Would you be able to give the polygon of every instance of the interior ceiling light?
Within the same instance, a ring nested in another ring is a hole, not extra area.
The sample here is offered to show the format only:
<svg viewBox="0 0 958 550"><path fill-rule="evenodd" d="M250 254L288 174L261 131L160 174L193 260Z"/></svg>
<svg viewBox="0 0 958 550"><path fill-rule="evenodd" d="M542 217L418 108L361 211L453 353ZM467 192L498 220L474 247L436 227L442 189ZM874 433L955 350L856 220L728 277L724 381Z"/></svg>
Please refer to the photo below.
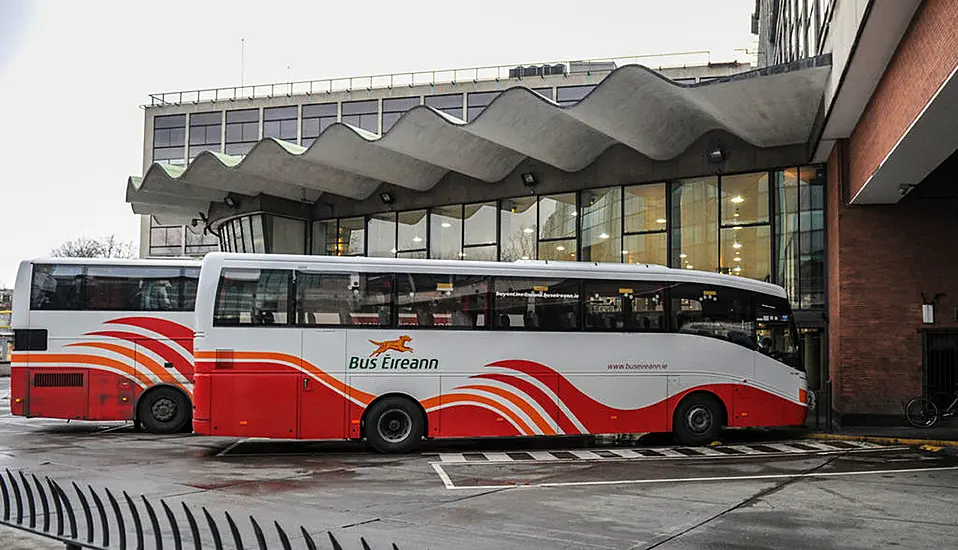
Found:
<svg viewBox="0 0 958 550"><path fill-rule="evenodd" d="M441 225L441 227L446 228L450 228L451 226L451 224L447 222L442 222Z"/></svg>
<svg viewBox="0 0 958 550"><path fill-rule="evenodd" d="M740 262L742 258L737 256L733 258L733 261L738 262Z"/></svg>
<svg viewBox="0 0 958 550"><path fill-rule="evenodd" d="M564 251L565 249L565 247L561 245L557 246L556 245L556 250L559 251Z"/></svg>
<svg viewBox="0 0 958 550"><path fill-rule="evenodd" d="M610 236L606 233L603 232L598 236L602 239L608 239Z"/></svg>
<svg viewBox="0 0 958 550"><path fill-rule="evenodd" d="M421 237L417 236L415 236L412 240L417 243L422 242L423 240Z"/></svg>
<svg viewBox="0 0 958 550"><path fill-rule="evenodd" d="M687 254L683 253L682 253L678 256L682 259L683 259L687 258Z"/></svg>
<svg viewBox="0 0 958 550"><path fill-rule="evenodd" d="M667 222L668 221L664 218L658 218L657 220L656 218L656 223L661 224L663 224Z"/></svg>
<svg viewBox="0 0 958 550"><path fill-rule="evenodd" d="M529 256L524 256L526 255L522 256L521 257L520 259L524 260L528 260L529 258Z"/></svg>
<svg viewBox="0 0 958 550"><path fill-rule="evenodd" d="M744 202L745 200L742 196L738 195L729 200L733 203L736 204L740 204Z"/></svg>
<svg viewBox="0 0 958 550"><path fill-rule="evenodd" d="M732 246L735 249L740 249L744 246L739 242L734 242Z"/></svg>
<svg viewBox="0 0 958 550"><path fill-rule="evenodd" d="M530 234L534 232L534 229L530 227L527 227L523 229L523 232L527 234Z"/></svg>

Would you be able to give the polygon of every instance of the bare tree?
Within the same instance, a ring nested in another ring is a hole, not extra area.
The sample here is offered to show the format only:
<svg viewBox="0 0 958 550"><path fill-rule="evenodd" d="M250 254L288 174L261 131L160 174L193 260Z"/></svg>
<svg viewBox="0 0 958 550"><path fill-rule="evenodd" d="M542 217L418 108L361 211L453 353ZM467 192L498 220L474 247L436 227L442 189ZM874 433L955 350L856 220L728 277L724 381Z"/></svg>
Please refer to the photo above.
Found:
<svg viewBox="0 0 958 550"><path fill-rule="evenodd" d="M104 238L97 239L86 237L81 237L75 240L68 241L51 251L51 255L55 257L113 258L131 258L135 256L135 245L131 242L118 240L114 234Z"/></svg>

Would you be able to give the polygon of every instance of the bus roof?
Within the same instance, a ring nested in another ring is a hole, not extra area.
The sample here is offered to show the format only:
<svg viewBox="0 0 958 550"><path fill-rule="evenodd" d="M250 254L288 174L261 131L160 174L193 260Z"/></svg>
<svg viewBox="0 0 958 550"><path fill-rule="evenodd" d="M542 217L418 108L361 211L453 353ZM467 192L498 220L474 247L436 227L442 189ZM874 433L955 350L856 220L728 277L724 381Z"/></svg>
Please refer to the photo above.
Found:
<svg viewBox="0 0 958 550"><path fill-rule="evenodd" d="M218 268L224 266L235 267L283 267L295 269L357 269L363 271L379 271L394 272L400 269L407 272L432 272L438 269L455 274L489 275L496 276L531 276L568 277L601 279L613 276L637 280L643 280L688 282L737 288L787 298L785 290L780 286L742 277L693 270L675 269L653 264L629 264L541 260L520 260L513 262L357 257L321 256L211 252L204 257L203 265Z"/></svg>
<svg viewBox="0 0 958 550"><path fill-rule="evenodd" d="M105 265L110 266L121 265L144 266L171 267L192 266L200 267L201 263L199 259L188 257L160 258L90 258L68 257L44 257L30 260L30 263L44 265L50 264L69 265Z"/></svg>

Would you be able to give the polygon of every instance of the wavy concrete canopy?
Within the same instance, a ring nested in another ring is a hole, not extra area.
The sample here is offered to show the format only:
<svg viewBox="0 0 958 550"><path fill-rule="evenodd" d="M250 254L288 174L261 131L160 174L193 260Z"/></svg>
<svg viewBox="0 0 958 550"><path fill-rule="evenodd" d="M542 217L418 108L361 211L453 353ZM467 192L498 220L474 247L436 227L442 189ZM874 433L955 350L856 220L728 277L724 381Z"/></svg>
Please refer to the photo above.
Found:
<svg viewBox="0 0 958 550"><path fill-rule="evenodd" d="M829 55L794 63L758 70L695 85L679 85L644 67L631 64L615 70L578 104L565 108L524 87L509 88L499 95L475 120L467 123L424 105L408 110L383 137L342 123L332 124L307 148L270 138L262 140L243 158L216 153L201 153L188 168L152 165L143 178L129 178L126 200L146 213L152 205L165 214L206 211L201 205L223 200L229 191L254 196L262 193L312 204L323 191L358 200L368 197L383 182L418 191L428 191L452 170L489 183L502 180L528 157L568 172L581 171L612 145L621 144L658 161L677 157L708 131L724 130L760 148L805 143L809 138L829 72Z"/></svg>

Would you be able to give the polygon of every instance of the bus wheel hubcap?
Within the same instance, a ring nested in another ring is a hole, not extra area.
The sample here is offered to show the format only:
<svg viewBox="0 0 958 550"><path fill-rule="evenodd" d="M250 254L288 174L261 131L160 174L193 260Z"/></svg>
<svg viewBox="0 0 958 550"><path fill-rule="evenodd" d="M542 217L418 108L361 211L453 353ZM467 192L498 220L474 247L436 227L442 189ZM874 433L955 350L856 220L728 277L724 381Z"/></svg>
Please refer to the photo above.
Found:
<svg viewBox="0 0 958 550"><path fill-rule="evenodd" d="M168 422L175 416L177 408L176 404L172 399L163 397L154 402L151 408L151 411L155 419L162 422Z"/></svg>
<svg viewBox="0 0 958 550"><path fill-rule="evenodd" d="M707 432L712 423L712 417L711 413L707 408L700 406L692 407L687 414L686 423L689 429L694 433L699 434Z"/></svg>
<svg viewBox="0 0 958 550"><path fill-rule="evenodd" d="M411 433L412 429L412 419L406 412L398 409L394 409L386 412L380 417L377 428L379 435L386 441L390 443L400 443L407 439Z"/></svg>

